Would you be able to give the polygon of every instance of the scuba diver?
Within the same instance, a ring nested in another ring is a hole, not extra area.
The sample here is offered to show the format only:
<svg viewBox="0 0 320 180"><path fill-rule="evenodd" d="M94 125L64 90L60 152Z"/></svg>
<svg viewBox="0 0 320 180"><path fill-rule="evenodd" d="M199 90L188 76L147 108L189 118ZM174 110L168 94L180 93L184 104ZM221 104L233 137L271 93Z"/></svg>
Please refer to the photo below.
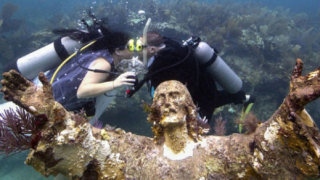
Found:
<svg viewBox="0 0 320 180"><path fill-rule="evenodd" d="M127 85L134 85L135 79L135 72L125 72L121 74L115 70L115 66L125 59L131 59L134 54L128 47L130 39L129 35L123 32L112 30L106 26L106 21L97 19L90 11L89 14L93 22L90 26L85 20L82 20L83 24L87 27L88 31L83 31L75 29L57 29L52 32L64 36L53 43L21 58L5 67L3 71L7 71L14 69L18 71L28 79L34 79L35 83L39 72L45 72L51 70L44 74L50 80L52 85L54 98L69 111L80 112L83 108L87 116L94 116L90 122L94 123L104 111L108 105L114 98L119 87ZM86 45L69 57L70 52L74 51L80 43ZM65 60L62 64L61 61Z"/></svg>
<svg viewBox="0 0 320 180"><path fill-rule="evenodd" d="M199 108L199 117L203 120L207 119L209 124L215 108L231 103L238 104L244 104L243 112L248 112L255 100L254 96L246 95L242 88L242 81L217 54L216 50L212 48L206 43L201 41L199 37L192 37L182 44L169 38L163 37L157 31L149 31L146 36L146 43L141 47L147 50L148 67L148 71L144 79L137 84L133 90L129 91L127 96L131 97L135 92L139 90L144 83L148 82L148 89L152 97L155 89L161 83L168 80L177 80L184 84L185 84L191 95L194 102ZM217 84L223 87L223 90L218 90ZM143 42L143 36L139 39ZM142 52L138 54L142 57Z"/></svg>

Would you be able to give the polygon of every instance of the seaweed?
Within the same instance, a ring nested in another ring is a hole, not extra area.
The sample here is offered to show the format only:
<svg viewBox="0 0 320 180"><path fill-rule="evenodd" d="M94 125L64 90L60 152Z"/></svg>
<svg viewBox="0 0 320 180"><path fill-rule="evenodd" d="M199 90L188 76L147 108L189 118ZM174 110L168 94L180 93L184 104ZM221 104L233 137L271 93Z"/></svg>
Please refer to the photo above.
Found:
<svg viewBox="0 0 320 180"><path fill-rule="evenodd" d="M215 119L215 124L213 129L214 131L214 135L221 136L227 135L226 134L226 120L223 120L223 119L220 113L220 116L216 118Z"/></svg>
<svg viewBox="0 0 320 180"><path fill-rule="evenodd" d="M6 20L4 21L11 19L12 15L19 9L19 6L13 3L9 2L7 2L2 8L1 15L2 19Z"/></svg>

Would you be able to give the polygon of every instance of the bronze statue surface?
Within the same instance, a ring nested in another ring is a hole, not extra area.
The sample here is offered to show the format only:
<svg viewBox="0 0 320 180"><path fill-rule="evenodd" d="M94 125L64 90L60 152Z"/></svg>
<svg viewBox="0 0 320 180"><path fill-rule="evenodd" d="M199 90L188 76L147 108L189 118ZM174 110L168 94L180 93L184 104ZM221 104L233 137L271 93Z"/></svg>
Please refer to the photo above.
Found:
<svg viewBox="0 0 320 180"><path fill-rule="evenodd" d="M306 76L301 76L303 62L298 59L291 77L289 94L285 98L282 104L269 120L258 125L254 132L246 134L233 134L229 136L205 136L206 128L196 119L196 109L186 88L180 83L176 81L165 82L157 88L148 119L153 125L154 138L139 136L119 129L111 130L107 127L100 129L92 127L84 117L67 111L58 103L54 101L50 84L42 73L38 76L44 87L38 88L14 70L3 74L4 78L1 82L3 86L2 91L6 100L12 101L33 115L30 126L25 125L23 129L30 128L32 141L30 145L31 151L25 162L45 176L62 174L70 179L207 179L315 179L320 178L320 138L319 129L303 107L320 96L320 67ZM9 116L2 116L1 126L8 125ZM4 146L5 141L2 135L0 142ZM2 128L1 135L8 131ZM21 121L28 125L30 121ZM27 119L23 113L20 117Z"/></svg>

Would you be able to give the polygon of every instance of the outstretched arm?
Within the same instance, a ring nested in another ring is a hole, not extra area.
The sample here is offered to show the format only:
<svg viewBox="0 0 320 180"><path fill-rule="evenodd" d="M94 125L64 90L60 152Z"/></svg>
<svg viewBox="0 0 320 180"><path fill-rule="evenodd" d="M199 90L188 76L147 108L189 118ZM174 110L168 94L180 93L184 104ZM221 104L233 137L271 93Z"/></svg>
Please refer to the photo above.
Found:
<svg viewBox="0 0 320 180"><path fill-rule="evenodd" d="M320 67L306 75L307 76L301 76L302 72L303 64L302 60L298 59L297 59L295 67L293 72L291 76L290 87L289 99L291 102L291 110L294 111L294 110L301 111L304 107L305 105L314 100L320 97Z"/></svg>
<svg viewBox="0 0 320 180"><path fill-rule="evenodd" d="M3 73L4 78L1 82L3 86L0 91L4 93L4 98L8 101L12 101L19 106L25 109L29 112L35 115L38 114L44 114L47 112L48 106L53 106L55 102L53 97L52 88L49 82L43 73L39 73L39 79L42 83L44 87L37 87L31 82L16 71L12 69L11 71Z"/></svg>

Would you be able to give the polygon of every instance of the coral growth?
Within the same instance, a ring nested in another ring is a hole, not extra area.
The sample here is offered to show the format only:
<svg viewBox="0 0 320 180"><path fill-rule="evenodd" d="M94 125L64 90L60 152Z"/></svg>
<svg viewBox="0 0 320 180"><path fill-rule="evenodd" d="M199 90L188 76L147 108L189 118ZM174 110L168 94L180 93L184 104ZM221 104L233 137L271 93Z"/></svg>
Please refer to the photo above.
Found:
<svg viewBox="0 0 320 180"><path fill-rule="evenodd" d="M40 133L39 129L47 120L46 116L40 115L34 116L27 112L21 108L14 109L10 108L9 110L5 110L3 114L0 114L0 154L4 153L4 154L8 155L12 153L17 153L31 148L35 148L39 140Z"/></svg>
<svg viewBox="0 0 320 180"><path fill-rule="evenodd" d="M251 133L255 132L256 129L261 122L259 121L255 115L251 112L249 112L246 116L246 117L243 123L245 128L246 130L247 128L247 133Z"/></svg>
<svg viewBox="0 0 320 180"><path fill-rule="evenodd" d="M75 122L75 126L78 126L88 122L88 120L86 118L85 112L83 108L79 113L74 114L73 118Z"/></svg>
<svg viewBox="0 0 320 180"><path fill-rule="evenodd" d="M221 113L220 116L217 118L215 118L215 122L213 130L214 130L214 135L221 136L227 135L226 134L226 120L223 120L222 115L221 117Z"/></svg>

